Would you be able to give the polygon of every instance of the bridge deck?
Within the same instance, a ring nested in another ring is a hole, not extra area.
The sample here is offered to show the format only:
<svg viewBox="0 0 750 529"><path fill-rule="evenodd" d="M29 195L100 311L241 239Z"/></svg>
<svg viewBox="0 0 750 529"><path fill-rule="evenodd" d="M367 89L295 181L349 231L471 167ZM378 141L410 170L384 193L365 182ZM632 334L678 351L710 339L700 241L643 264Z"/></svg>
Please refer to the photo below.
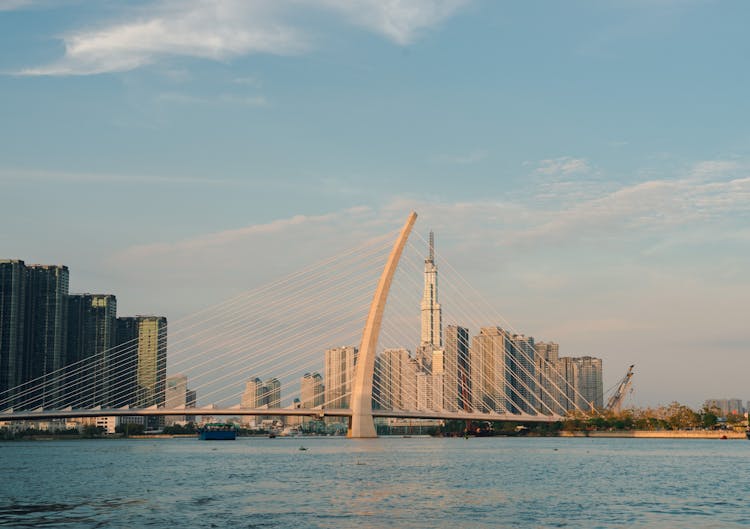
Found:
<svg viewBox="0 0 750 529"><path fill-rule="evenodd" d="M278 408L240 408L236 407L224 408L183 408L171 409L151 407L149 408L79 409L14 411L8 410L0 413L0 421L35 420L43 420L73 418L87 418L107 416L196 416L201 415L224 416L304 416L317 418L330 417L352 417L352 409ZM502 421L527 422L555 422L563 419L558 415L542 415L485 413L467 412L387 410L375 409L371 412L373 417L386 418L456 420Z"/></svg>

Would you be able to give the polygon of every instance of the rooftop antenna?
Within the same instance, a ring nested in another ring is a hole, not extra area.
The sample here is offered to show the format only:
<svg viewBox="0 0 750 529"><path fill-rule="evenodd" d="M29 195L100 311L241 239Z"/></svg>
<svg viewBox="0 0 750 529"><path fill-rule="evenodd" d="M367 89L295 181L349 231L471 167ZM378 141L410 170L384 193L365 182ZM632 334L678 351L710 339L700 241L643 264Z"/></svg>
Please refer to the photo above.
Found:
<svg viewBox="0 0 750 529"><path fill-rule="evenodd" d="M434 261L434 235L433 231L430 231L429 236L429 261Z"/></svg>

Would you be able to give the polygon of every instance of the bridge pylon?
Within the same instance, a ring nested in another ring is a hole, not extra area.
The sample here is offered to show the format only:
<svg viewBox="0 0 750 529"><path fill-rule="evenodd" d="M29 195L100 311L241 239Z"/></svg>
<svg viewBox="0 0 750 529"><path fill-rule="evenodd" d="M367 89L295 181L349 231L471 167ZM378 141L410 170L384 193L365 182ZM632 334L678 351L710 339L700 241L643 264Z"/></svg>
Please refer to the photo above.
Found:
<svg viewBox="0 0 750 529"><path fill-rule="evenodd" d="M371 304L362 336L352 389L351 404L352 414L349 425L348 438L368 438L377 437L376 431L372 414L372 396L375 361L380 330L387 299L395 272L404 248L417 217L416 212L411 212L394 245L379 281Z"/></svg>

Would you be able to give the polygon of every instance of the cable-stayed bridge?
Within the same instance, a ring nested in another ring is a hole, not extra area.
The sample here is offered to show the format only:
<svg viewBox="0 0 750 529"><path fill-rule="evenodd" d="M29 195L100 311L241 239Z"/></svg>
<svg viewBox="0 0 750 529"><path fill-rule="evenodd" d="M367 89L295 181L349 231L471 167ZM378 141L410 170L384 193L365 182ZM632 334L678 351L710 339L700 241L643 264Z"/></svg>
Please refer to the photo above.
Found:
<svg viewBox="0 0 750 529"><path fill-rule="evenodd" d="M299 271L170 324L168 334L165 322L138 326L132 337L75 363L0 393L0 421L112 416L127 417L199 416L339 418L347 422L350 437L375 437L374 419L385 418L536 422L555 422L569 411L593 409L553 359L539 354L532 339L515 332L462 276L436 253L431 234L429 243L412 231L417 214L411 213L402 229L371 240ZM185 374L201 404L173 403L167 397L167 375ZM439 304L436 261L442 267ZM479 330L471 339L469 328Z"/></svg>

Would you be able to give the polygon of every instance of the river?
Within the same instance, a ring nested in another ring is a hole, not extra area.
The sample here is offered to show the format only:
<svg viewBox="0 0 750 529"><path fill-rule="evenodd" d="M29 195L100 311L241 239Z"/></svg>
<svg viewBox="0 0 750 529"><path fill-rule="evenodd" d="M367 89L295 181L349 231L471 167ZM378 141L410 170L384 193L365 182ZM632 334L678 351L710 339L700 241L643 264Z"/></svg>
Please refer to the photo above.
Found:
<svg viewBox="0 0 750 529"><path fill-rule="evenodd" d="M390 438L351 440L340 438L239 438L235 441L214 442L191 439L145 439L0 442L0 526L66 528L120 527L208 528L213 527L250 528L535 528L558 527L585 528L717 528L750 527L750 441L709 440L548 438Z"/></svg>

